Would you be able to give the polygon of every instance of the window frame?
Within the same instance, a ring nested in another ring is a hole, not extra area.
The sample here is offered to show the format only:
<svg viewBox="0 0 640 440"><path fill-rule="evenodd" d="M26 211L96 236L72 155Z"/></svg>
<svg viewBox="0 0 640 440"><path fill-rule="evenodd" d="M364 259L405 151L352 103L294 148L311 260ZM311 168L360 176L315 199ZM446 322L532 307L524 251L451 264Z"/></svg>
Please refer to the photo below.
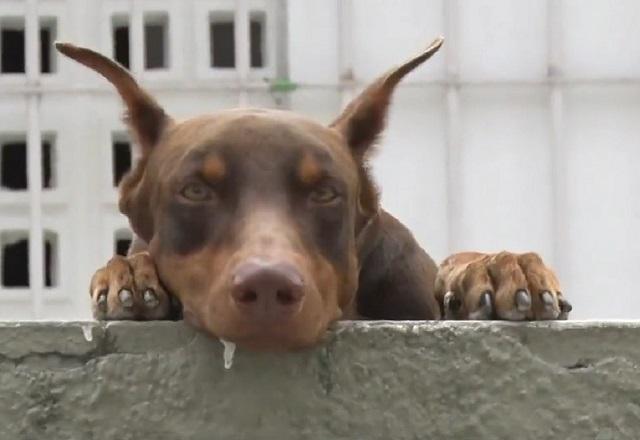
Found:
<svg viewBox="0 0 640 440"><path fill-rule="evenodd" d="M265 85L264 79L274 79L276 72L277 49L286 50L286 48L278 48L276 44L276 12L279 2L271 2L267 0L242 0L237 2L232 0L202 0L195 4L193 19L195 26L195 46L197 73L199 79L216 80L223 82L232 82L239 86L256 85ZM210 27L213 17L217 14L228 14L234 16L235 48L235 68L220 68L211 66ZM250 17L253 12L259 12L263 14L265 19L264 34L264 50L263 57L265 62L263 67L252 68L250 64Z"/></svg>

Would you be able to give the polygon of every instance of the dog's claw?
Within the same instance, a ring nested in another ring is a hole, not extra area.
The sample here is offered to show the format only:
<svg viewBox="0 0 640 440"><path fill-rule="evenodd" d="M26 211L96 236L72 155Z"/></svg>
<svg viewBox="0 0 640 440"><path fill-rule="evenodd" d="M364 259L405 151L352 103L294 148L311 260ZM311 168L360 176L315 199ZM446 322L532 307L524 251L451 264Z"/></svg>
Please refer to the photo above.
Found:
<svg viewBox="0 0 640 440"><path fill-rule="evenodd" d="M488 291L484 291L480 296L478 303L478 308L474 311L469 314L469 319L476 320L488 320L492 318L493 312L493 302L491 296L492 292Z"/></svg>
<svg viewBox="0 0 640 440"><path fill-rule="evenodd" d="M481 294L479 302L479 309L483 310L487 318L492 315L493 309L491 297L491 293L490 291L486 291Z"/></svg>
<svg viewBox="0 0 640 440"><path fill-rule="evenodd" d="M526 290L518 290L515 295L515 301L517 310L521 312L525 312L531 308L531 298L529 294Z"/></svg>
<svg viewBox="0 0 640 440"><path fill-rule="evenodd" d="M131 291L125 288L124 288L119 291L118 296L119 299L123 307L125 307L129 308L133 306L133 296Z"/></svg>
<svg viewBox="0 0 640 440"><path fill-rule="evenodd" d="M544 291L541 295L541 299L543 304L544 304L545 309L552 309L554 305L554 300L552 294L548 291Z"/></svg>
<svg viewBox="0 0 640 440"><path fill-rule="evenodd" d="M445 294L444 300L444 304L446 308L452 312L456 312L460 309L461 305L462 305L460 300L456 298L454 292L450 291Z"/></svg>
<svg viewBox="0 0 640 440"><path fill-rule="evenodd" d="M572 306L568 301L561 297L560 297L558 301L559 301L560 313L557 319L561 320L565 320L568 319L568 315L572 310Z"/></svg>
<svg viewBox="0 0 640 440"><path fill-rule="evenodd" d="M96 300L98 307L102 310L106 309L107 303L107 301L108 289L102 289L98 294Z"/></svg>
<svg viewBox="0 0 640 440"><path fill-rule="evenodd" d="M572 311L572 306L568 301L564 299L560 299L559 302L560 308L562 313L567 313L567 314Z"/></svg>
<svg viewBox="0 0 640 440"><path fill-rule="evenodd" d="M159 302L159 300L157 296L153 290L149 288L144 291L143 298L145 305L149 308L154 308L158 306Z"/></svg>

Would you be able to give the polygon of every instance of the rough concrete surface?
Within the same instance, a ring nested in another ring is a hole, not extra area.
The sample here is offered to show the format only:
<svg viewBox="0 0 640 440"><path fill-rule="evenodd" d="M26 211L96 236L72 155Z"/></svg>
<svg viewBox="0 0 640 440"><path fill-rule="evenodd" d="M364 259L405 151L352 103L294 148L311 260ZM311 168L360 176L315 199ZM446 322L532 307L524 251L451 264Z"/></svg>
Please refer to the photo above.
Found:
<svg viewBox="0 0 640 440"><path fill-rule="evenodd" d="M577 322L525 323L387 323L342 323L332 331L325 345L312 350L291 354L256 354L237 349L232 369L224 370L221 343L203 336L180 323L0 323L0 439L451 439L640 439L640 322Z"/></svg>

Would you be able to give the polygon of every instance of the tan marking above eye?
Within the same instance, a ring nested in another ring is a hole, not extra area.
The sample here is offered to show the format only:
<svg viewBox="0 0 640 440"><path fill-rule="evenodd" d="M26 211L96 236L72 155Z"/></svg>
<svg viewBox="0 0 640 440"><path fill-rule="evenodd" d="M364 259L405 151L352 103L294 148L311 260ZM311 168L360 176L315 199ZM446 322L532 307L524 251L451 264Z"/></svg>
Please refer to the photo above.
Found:
<svg viewBox="0 0 640 440"><path fill-rule="evenodd" d="M226 166L224 162L221 158L217 156L213 156L206 159L203 165L201 170L203 178L209 182L213 182L221 180L225 177L226 173Z"/></svg>
<svg viewBox="0 0 640 440"><path fill-rule="evenodd" d="M306 153L300 162L298 168L298 177L303 184L307 185L311 185L317 182L322 176L322 170L320 166L316 160L311 155Z"/></svg>

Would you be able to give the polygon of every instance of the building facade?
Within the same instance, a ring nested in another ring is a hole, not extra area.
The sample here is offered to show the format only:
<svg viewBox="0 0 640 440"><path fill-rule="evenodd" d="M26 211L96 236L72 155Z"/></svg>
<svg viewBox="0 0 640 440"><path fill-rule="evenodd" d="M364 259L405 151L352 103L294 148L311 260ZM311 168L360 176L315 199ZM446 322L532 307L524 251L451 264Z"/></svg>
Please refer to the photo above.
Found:
<svg viewBox="0 0 640 440"><path fill-rule="evenodd" d="M640 26L640 4L632 0L552 0L535 2L507 0L407 0L399 3L381 0L0 0L0 319L81 319L90 317L88 286L92 273L117 251L123 252L130 238L126 219L118 213L116 184L137 156L121 121L122 107L112 87L98 75L56 54L51 45L56 39L92 47L124 63L172 116L183 117L238 106L262 106L289 109L329 122L364 84L427 45L438 34L447 37L443 51L414 73L399 88L379 154L372 161L382 190L384 206L406 223L436 260L459 250L537 250L556 268L578 318L640 317L640 296L635 294L635 271L640 265Z"/></svg>

